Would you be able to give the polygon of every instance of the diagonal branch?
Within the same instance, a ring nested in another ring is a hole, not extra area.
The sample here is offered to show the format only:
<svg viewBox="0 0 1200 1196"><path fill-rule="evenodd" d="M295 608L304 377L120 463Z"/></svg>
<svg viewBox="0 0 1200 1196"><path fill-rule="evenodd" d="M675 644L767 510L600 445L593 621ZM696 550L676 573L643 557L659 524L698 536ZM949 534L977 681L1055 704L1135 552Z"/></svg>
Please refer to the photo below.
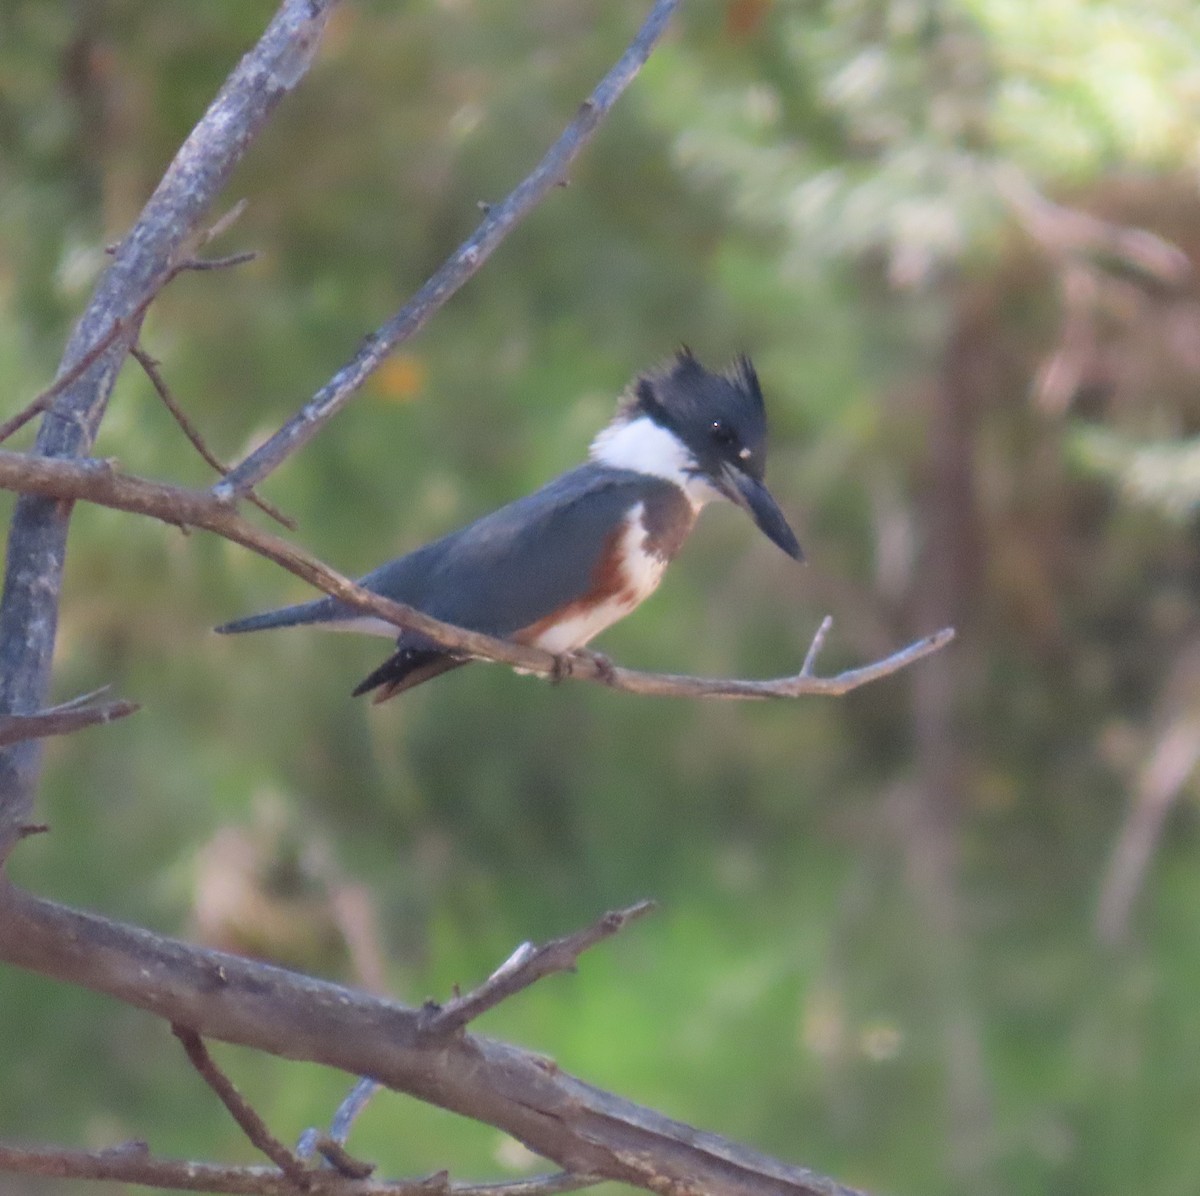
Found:
<svg viewBox="0 0 1200 1196"><path fill-rule="evenodd" d="M369 1078L360 1076L336 1110L328 1131L314 1127L304 1130L299 1139L295 1153L302 1160L308 1160L316 1153L321 1154L327 1162L343 1174L365 1176L374 1168L350 1156L345 1145L354 1122L379 1090L381 1085Z"/></svg>
<svg viewBox="0 0 1200 1196"><path fill-rule="evenodd" d="M273 1135L261 1117L213 1060L200 1036L187 1026L173 1022L172 1031L183 1047L191 1064L218 1097L251 1143L277 1166L299 1189L309 1190L310 1171L278 1138Z"/></svg>
<svg viewBox="0 0 1200 1196"><path fill-rule="evenodd" d="M138 362L154 390L181 430L203 460L220 475L225 476L230 471L212 452L187 414L171 392L159 367L160 363L143 348L140 342L135 340L130 346L130 355ZM246 492L246 498L271 518L290 530L295 531L297 526L294 521L252 489ZM206 268L211 268L223 263L216 260L203 263ZM193 259L193 267L201 265L201 259Z"/></svg>
<svg viewBox="0 0 1200 1196"><path fill-rule="evenodd" d="M885 659L829 677L817 677L811 672L828 628L823 622L798 674L770 680L719 679L642 672L618 667L594 653L583 652L565 658L445 623L362 587L282 538L256 528L212 493L167 485L118 473L110 460L63 461L0 450L0 488L70 500L85 500L155 518L178 526L203 528L249 548L325 592L401 627L420 631L446 647L472 657L498 662L556 679L565 675L598 682L625 692L656 696L737 698L742 699L791 698L815 695L838 696L894 673L946 646L955 635L947 628L916 641Z"/></svg>
<svg viewBox="0 0 1200 1196"><path fill-rule="evenodd" d="M669 1118L572 1077L543 1056L467 1032L429 1042L422 1031L423 1012L379 997L225 953L203 949L37 898L0 879L0 960L61 981L104 993L172 1022L186 1024L202 1036L372 1077L396 1090L503 1130L543 1157L578 1175L600 1176L676 1196L848 1196L852 1191L831 1180Z"/></svg>
<svg viewBox="0 0 1200 1196"><path fill-rule="evenodd" d="M480 225L400 311L365 340L353 358L278 431L212 488L215 494L227 500L261 481L308 442L336 413L342 409L392 350L415 334L452 295L475 274L518 223L534 209L551 189L563 183L570 165L589 142L611 108L639 72L662 35L680 0L658 0L627 50L580 107L576 115L538 165L502 202L489 206Z"/></svg>
<svg viewBox="0 0 1200 1196"><path fill-rule="evenodd" d="M526 941L476 989L464 996L456 996L444 1005L427 1004L422 1010L422 1035L430 1041L458 1033L470 1022L545 976L562 971L574 971L579 956L589 948L621 931L632 921L646 915L656 907L654 902L645 900L624 909L610 911L590 926L537 947Z"/></svg>
<svg viewBox="0 0 1200 1196"><path fill-rule="evenodd" d="M130 318L115 317L109 326L69 369L64 371L21 410L0 425L0 443L5 441L39 414L48 409L55 398L80 378L144 313L144 307ZM145 302L147 306L154 296L152 295Z"/></svg>

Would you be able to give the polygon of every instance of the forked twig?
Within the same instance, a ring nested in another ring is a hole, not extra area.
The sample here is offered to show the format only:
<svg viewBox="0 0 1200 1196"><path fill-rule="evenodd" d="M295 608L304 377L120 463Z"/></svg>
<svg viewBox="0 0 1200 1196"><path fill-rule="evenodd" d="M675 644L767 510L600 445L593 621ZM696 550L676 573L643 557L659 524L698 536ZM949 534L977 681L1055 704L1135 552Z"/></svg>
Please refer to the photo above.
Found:
<svg viewBox="0 0 1200 1196"><path fill-rule="evenodd" d="M40 413L45 411L56 397L87 372L124 333L137 328L149 307L166 286L183 272L227 268L252 260L257 256L253 250L215 259L199 259L189 256L169 267L130 315L114 318L106 331L65 371L21 410L0 425L0 444ZM197 237L197 246L204 245L223 232L244 209L245 201L240 202ZM129 350L135 354L136 336ZM294 530L294 526L285 520L281 521Z"/></svg>
<svg viewBox="0 0 1200 1196"><path fill-rule="evenodd" d="M421 1035L428 1041L458 1033L477 1017L546 976L560 971L573 971L581 954L594 945L618 933L632 921L652 912L657 906L653 901L644 900L623 909L610 911L590 926L538 946L528 942L523 943L476 989L462 996L456 996L443 1005L429 1004L422 1009Z"/></svg>
<svg viewBox="0 0 1200 1196"><path fill-rule="evenodd" d="M159 362L154 358L135 340L130 346L129 352L142 368L155 391L189 441L207 464L224 477L229 472L228 468L211 452L200 433L171 392L159 368ZM251 489L246 495L247 499L274 520L290 530L296 531L297 523Z"/></svg>

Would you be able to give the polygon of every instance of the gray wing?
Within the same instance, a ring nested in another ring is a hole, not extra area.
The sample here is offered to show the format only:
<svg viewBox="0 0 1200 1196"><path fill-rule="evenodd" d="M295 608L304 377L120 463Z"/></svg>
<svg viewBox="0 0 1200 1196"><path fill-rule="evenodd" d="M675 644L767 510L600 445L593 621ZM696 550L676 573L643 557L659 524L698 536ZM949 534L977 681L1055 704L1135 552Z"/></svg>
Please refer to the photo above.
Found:
<svg viewBox="0 0 1200 1196"><path fill-rule="evenodd" d="M587 464L560 477L543 488L410 555L383 566L361 580L370 589L415 606L438 619L497 636L507 636L534 623L589 592L605 546L629 509L656 487L670 484L638 474Z"/></svg>

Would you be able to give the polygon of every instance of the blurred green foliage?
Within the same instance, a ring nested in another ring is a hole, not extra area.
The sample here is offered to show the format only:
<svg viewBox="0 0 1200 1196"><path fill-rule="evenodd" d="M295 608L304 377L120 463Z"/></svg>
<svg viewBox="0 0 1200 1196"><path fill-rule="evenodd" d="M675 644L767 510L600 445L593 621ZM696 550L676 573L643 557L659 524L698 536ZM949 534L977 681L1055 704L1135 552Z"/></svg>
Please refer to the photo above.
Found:
<svg viewBox="0 0 1200 1196"><path fill-rule="evenodd" d="M1200 859L1192 768L1200 732L1196 445L1200 432L1198 295L1080 246L1063 221L1035 241L1005 182L1014 179L1117 226L1146 228L1200 254L1194 175L1200 112L1200 11L1188 0L812 0L695 0L571 176L340 418L264 487L300 523L300 540L344 571L360 572L537 485L581 458L626 380L685 340L713 364L747 348L758 362L773 419L771 487L799 524L811 564L800 573L731 509L710 512L655 599L600 643L622 664L746 677L794 670L821 615L835 614L827 670L880 655L945 621L961 631L949 653L846 699L763 706L650 701L474 665L376 710L347 698L381 645L300 632L225 641L208 629L239 613L304 597L300 584L234 546L90 508L74 515L54 696L106 685L146 706L135 718L49 745L40 812L54 832L24 844L11 865L17 880L58 899L420 999L481 978L522 939L554 936L645 895L663 911L488 1017L481 1029L526 1043L593 1082L864 1187L896 1193L1189 1193L1196 1190ZM260 251L237 272L180 277L151 310L142 340L218 454L233 461L282 421L398 306L535 161L637 26L643 3L420 1L342 7L309 80L284 106L227 191L249 208L215 249ZM270 11L270 5L8 0L0 13L0 375L12 411L50 378L72 319L170 156ZM164 1153L249 1160L253 1153L185 1064L166 1027L107 1000L0 971L0 1135L92 1146L143 1136ZM388 1095L366 1113L351 1144L389 1173L519 1174L532 1162L495 1132ZM200 485L210 477L132 364L122 376L96 450L148 475ZM313 1068L222 1050L218 1055L282 1137L327 1119L348 1081ZM45 1194L66 1188L5 1178L3 1190Z"/></svg>

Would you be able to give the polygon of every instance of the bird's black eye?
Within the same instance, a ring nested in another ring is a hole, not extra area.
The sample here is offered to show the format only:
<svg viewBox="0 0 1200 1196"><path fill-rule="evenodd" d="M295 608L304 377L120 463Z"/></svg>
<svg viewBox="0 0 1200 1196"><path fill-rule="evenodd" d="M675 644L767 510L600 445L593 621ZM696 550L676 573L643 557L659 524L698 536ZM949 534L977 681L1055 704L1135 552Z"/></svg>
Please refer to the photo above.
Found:
<svg viewBox="0 0 1200 1196"><path fill-rule="evenodd" d="M716 419L711 426L711 435L714 442L725 449L732 446L738 441L737 433L724 419Z"/></svg>

